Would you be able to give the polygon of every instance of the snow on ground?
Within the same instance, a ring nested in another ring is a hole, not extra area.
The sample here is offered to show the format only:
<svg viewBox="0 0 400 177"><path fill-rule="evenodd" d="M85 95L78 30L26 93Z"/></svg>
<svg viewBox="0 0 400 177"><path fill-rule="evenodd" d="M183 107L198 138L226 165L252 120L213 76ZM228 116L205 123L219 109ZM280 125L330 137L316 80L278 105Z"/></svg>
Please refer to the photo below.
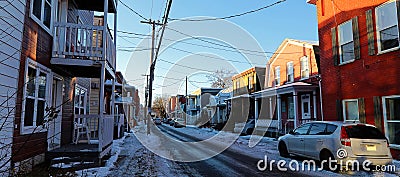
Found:
<svg viewBox="0 0 400 177"><path fill-rule="evenodd" d="M75 173L77 176L92 177L102 177L106 176L110 173L110 169L114 167L120 153L123 142L125 140L126 136L130 136L130 134L126 133L125 133L123 137L119 139L113 141L111 152L111 156L107 161L104 167L93 168L76 171Z"/></svg>
<svg viewBox="0 0 400 177"><path fill-rule="evenodd" d="M113 140L112 151L112 155L104 167L94 168L78 171L75 173L79 176L94 176L98 177L119 174L128 174L138 176L166 176L185 175L181 173L187 169L176 169L181 167L175 163L167 160L151 153L147 149L142 146L142 144L150 144L158 146L161 146L159 137L155 135L147 135L145 132L145 125L142 123L133 129L134 134L130 133L118 140ZM247 136L240 136L230 147L230 149L249 156L263 160L266 155L268 159L280 160L284 160L286 163L285 167L288 168L290 162L294 159L280 157L277 148L277 141L275 138L263 137L255 137L260 139L260 141L256 146L249 148L249 141L252 137L258 135L249 135ZM237 137L236 134L228 132L221 132L208 128L188 127L190 126L182 128L174 128L174 130L193 136L200 139L208 139L212 137L219 143L229 143L232 139ZM382 173L378 172L372 173L368 173L363 171L359 172L340 174L328 171L302 171L301 173L314 176L400 176L400 162L394 159L393 163L396 167L397 172L387 173ZM125 166L116 166L117 161L121 152L125 150L123 156L130 159L126 162ZM132 168L132 170L125 172L120 171L124 168ZM299 164L301 169L301 165L302 159L294 158ZM129 136L137 136L141 143L135 138L129 138ZM140 169L143 168L150 168L154 167L157 169ZM129 148L130 150L128 153L125 148ZM146 136L146 138L140 138L140 136ZM134 152L134 155L126 154ZM129 166L134 163L135 167ZM309 167L305 166L306 170ZM123 143L125 139L127 142Z"/></svg>

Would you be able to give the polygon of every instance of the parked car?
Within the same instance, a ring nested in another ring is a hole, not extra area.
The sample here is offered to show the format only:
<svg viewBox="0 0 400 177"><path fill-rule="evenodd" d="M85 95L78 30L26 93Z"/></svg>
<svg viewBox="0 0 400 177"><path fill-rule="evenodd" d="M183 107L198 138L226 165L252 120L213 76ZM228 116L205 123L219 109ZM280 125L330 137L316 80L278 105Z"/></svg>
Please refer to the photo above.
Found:
<svg viewBox="0 0 400 177"><path fill-rule="evenodd" d="M174 120L174 126L175 128L182 127L186 127L186 126L185 122L183 118L178 118Z"/></svg>
<svg viewBox="0 0 400 177"><path fill-rule="evenodd" d="M248 135L252 134L253 130L254 132L255 124L255 119L248 119L241 133L241 135Z"/></svg>
<svg viewBox="0 0 400 177"><path fill-rule="evenodd" d="M373 165L385 165L391 163L392 159L389 147L388 148L389 143L385 136L375 127L371 125L358 123L331 122L317 121L306 123L278 139L278 149L281 156L287 157L291 154L305 157L320 161L329 159L329 158L344 162L351 160L363 160L358 162L361 164L366 160L370 160ZM343 154L338 154L338 151L344 151L346 152Z"/></svg>
<svg viewBox="0 0 400 177"><path fill-rule="evenodd" d="M170 122L169 120L169 125L172 126L174 126L175 122L175 119L171 118Z"/></svg>
<svg viewBox="0 0 400 177"><path fill-rule="evenodd" d="M154 118L153 121L156 125L161 125L161 118Z"/></svg>

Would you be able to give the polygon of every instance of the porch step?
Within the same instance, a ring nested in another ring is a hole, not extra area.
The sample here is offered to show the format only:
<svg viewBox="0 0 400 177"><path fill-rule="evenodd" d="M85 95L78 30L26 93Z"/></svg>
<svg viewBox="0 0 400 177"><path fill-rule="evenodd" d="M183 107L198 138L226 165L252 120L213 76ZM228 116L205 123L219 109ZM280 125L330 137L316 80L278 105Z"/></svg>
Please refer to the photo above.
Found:
<svg viewBox="0 0 400 177"><path fill-rule="evenodd" d="M50 161L50 165L49 170L50 174L55 176L64 175L69 173L73 173L75 171L91 168L98 167L101 165L96 158L91 160L87 159L83 159L82 157L56 157L58 158L54 158Z"/></svg>

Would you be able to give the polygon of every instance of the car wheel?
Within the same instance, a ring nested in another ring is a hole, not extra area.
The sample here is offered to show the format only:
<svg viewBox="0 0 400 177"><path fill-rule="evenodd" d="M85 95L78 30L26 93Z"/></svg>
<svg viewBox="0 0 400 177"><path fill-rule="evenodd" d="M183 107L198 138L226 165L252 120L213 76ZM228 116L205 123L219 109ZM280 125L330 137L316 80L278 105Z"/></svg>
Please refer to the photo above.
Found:
<svg viewBox="0 0 400 177"><path fill-rule="evenodd" d="M281 141L280 143L279 141L278 151L279 149L280 156L285 157L289 157L289 154L285 143Z"/></svg>
<svg viewBox="0 0 400 177"><path fill-rule="evenodd" d="M336 171L335 172L340 170L338 164L335 162L334 161L335 159L331 152L330 152L327 150L322 150L320 154L320 159L321 167L326 170L332 171Z"/></svg>

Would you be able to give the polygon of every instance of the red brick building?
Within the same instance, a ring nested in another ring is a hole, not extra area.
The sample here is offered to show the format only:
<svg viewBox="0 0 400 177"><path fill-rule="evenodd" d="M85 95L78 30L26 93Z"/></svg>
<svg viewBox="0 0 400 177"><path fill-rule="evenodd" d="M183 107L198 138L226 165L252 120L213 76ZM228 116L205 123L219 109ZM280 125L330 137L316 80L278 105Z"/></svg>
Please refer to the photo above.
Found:
<svg viewBox="0 0 400 177"><path fill-rule="evenodd" d="M257 125L259 127L268 127L268 132L277 132L284 134L303 123L314 120L321 120L319 82L319 55L318 42L304 41L289 39L285 39L271 57L266 65L265 89L253 94L256 101L261 103L260 112Z"/></svg>
<svg viewBox="0 0 400 177"><path fill-rule="evenodd" d="M399 77L400 69L399 56L400 52L399 37L399 4L392 0L358 1L349 2L342 0L308 0L307 2L317 6L318 25L321 56L322 91L323 99L323 111L325 120L339 121L359 121L377 126L389 139L394 158L399 158L400 142L400 82Z"/></svg>

